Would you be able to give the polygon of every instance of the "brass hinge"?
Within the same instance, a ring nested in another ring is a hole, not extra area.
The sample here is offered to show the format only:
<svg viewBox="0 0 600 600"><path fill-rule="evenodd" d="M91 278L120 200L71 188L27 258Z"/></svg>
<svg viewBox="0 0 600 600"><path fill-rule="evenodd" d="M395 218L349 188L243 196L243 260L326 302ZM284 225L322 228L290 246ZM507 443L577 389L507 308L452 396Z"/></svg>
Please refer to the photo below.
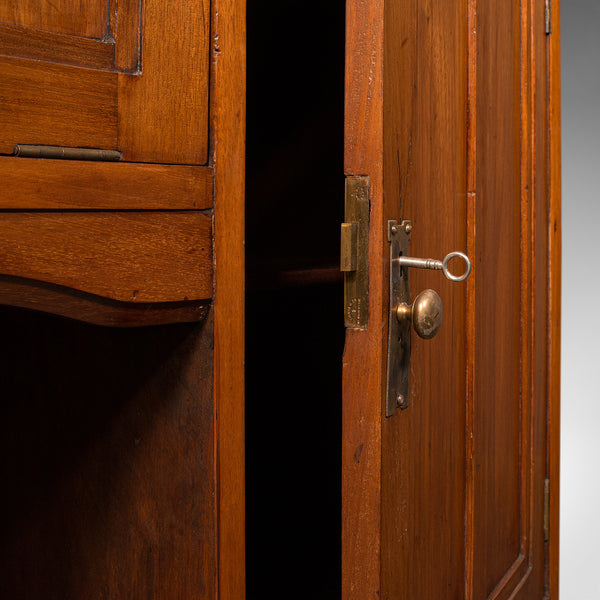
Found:
<svg viewBox="0 0 600 600"><path fill-rule="evenodd" d="M369 225L369 178L364 176L352 176L345 179L345 221L341 227L341 239L340 270L344 272L344 314L345 326L351 328L366 328L368 323L368 247Z"/></svg>
<svg viewBox="0 0 600 600"><path fill-rule="evenodd" d="M41 145L15 144L13 155L26 158L60 159L67 160L100 161L120 161L122 156L121 152L116 150L93 148L65 147L59 146Z"/></svg>
<svg viewBox="0 0 600 600"><path fill-rule="evenodd" d="M544 539L545 542L549 541L549 532L550 510L550 481L547 477L544 482L544 513L543 517Z"/></svg>
<svg viewBox="0 0 600 600"><path fill-rule="evenodd" d="M551 0L545 0L545 32L547 35L551 34L552 23L551 14Z"/></svg>

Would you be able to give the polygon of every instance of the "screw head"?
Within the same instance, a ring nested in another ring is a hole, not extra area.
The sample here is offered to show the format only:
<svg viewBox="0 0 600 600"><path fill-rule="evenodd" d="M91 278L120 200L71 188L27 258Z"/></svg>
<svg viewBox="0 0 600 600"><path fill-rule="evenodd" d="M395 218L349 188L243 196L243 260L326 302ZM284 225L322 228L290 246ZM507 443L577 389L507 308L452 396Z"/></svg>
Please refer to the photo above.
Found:
<svg viewBox="0 0 600 600"><path fill-rule="evenodd" d="M407 233L410 233L412 230L412 223L406 223L404 228Z"/></svg>
<svg viewBox="0 0 600 600"><path fill-rule="evenodd" d="M397 406L400 407L404 404L404 396L401 394L400 393L397 397L396 402L397 402Z"/></svg>
<svg viewBox="0 0 600 600"><path fill-rule="evenodd" d="M394 234L398 232L398 227L396 225L392 225L391 228L391 232Z"/></svg>

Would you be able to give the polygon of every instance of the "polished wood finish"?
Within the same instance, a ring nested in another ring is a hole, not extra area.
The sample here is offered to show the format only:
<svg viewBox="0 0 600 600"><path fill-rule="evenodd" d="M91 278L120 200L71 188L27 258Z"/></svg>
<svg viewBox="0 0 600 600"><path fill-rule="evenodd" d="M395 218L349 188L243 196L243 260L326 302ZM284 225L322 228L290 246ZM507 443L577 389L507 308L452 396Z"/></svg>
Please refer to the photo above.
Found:
<svg viewBox="0 0 600 600"><path fill-rule="evenodd" d="M95 39L71 36L59 33L51 33L4 23L0 23L0 55L30 59L105 70L113 70L115 61L115 48L113 43Z"/></svg>
<svg viewBox="0 0 600 600"><path fill-rule="evenodd" d="M212 298L213 289L212 266L212 216L198 212L177 212L62 212L58 213L36 212L10 212L2 214L0 233L0 260L3 274L56 284L119 301L134 302L179 302Z"/></svg>
<svg viewBox="0 0 600 600"><path fill-rule="evenodd" d="M466 591L470 598L488 597L496 585L506 586L505 576L523 578L524 557L520 553L520 519L523 515L524 529L528 528L529 510L522 515L521 499L528 498L528 485L522 486L520 452L528 453L529 430L524 426L522 449L519 444L521 408L521 398L529 397L529 316L526 312L520 318L521 301L527 302L530 259L527 237L519 239L522 227L524 236L528 235L527 198L522 199L521 174L528 178L528 167L522 168L521 155L527 156L527 147L521 153L520 104L521 83L526 81L527 73L520 75L518 67L521 56L521 14L515 1L494 7L490 2L477 6L476 85L471 103L476 112L475 156L469 166L474 170L475 186L472 190L473 220L469 225L472 232L472 250L476 265L471 290L475 313L470 347L474 378L470 410L473 418L466 435L473 440L472 452L468 457L470 504L466 506L472 544L467 551L472 572L467 574L471 582ZM489 42L499 26L506 29L507 35L493 43ZM496 377L490 390L490 376ZM495 338L503 343L488 343ZM493 64L494 76L489 72Z"/></svg>
<svg viewBox="0 0 600 600"><path fill-rule="evenodd" d="M465 284L450 283L438 272L411 270L411 297L428 288L436 289L443 300L444 323L436 338L426 342L413 334L411 366L410 406L382 423L382 597L424 599L462 597L465 568L465 475L466 371ZM451 250L466 251L467 121L468 14L466 1L421 3L410 0L385 9L385 29L383 135L384 207L386 218L412 219L413 233L409 250L412 256L442 257ZM398 46L404 41L402 53Z"/></svg>
<svg viewBox="0 0 600 600"><path fill-rule="evenodd" d="M23 210L191 210L210 209L213 205L213 170L209 167L146 164L142 163L77 161L38 159L25 159L14 157L0 157L0 178L3 182L3 190L0 196L0 209Z"/></svg>
<svg viewBox="0 0 600 600"><path fill-rule="evenodd" d="M0 6L0 22L17 25L28 28L49 31L82 37L103 38L107 30L110 4L105 0L53 0L52 2L36 0L4 0ZM111 9L115 12L115 6Z"/></svg>
<svg viewBox="0 0 600 600"><path fill-rule="evenodd" d="M212 4L211 120L212 144L211 153L215 176L215 220L214 367L215 421L217 446L216 455L218 546L218 600L239 600L245 597L245 467L244 432L245 420L244 361L245 327L244 323L245 295L244 287L245 273L244 235L245 141L246 0L214 0Z"/></svg>
<svg viewBox="0 0 600 600"><path fill-rule="evenodd" d="M0 124L0 153L9 154L15 143L94 147L121 150L125 161L206 165L208 159L208 116L210 4L207 0L191 4L186 0L165 3L158 0L149 0L140 7L140 0L128 0L119 3L118 13L115 3L87 0L83 6L70 0L61 0L60 10L38 10L35 3L3 4L4 24L0 29L0 96L3 102ZM93 11L102 4L101 17Z"/></svg>
<svg viewBox="0 0 600 600"><path fill-rule="evenodd" d="M126 0L125 2L121 1L116 5L117 9L110 12L110 27L116 42L114 66L117 71L124 73L140 74L142 67L141 63L143 19L141 7L142 0Z"/></svg>
<svg viewBox="0 0 600 600"><path fill-rule="evenodd" d="M12 1L0 7L0 55L10 56L113 71L139 74L141 67L140 61L141 21L140 0L128 0L93 6L93 2L87 1L88 7L71 1L60 0L59 4L20 2L16 5Z"/></svg>
<svg viewBox="0 0 600 600"><path fill-rule="evenodd" d="M210 15L210 2L206 0L191 3L187 0L165 2L161 0L146 0L143 4L142 69L141 76L119 74L118 112L119 116L119 149L123 151L123 158L128 161L206 164L208 156L208 94Z"/></svg>
<svg viewBox="0 0 600 600"><path fill-rule="evenodd" d="M140 0L125 0L117 4L102 2L102 14L93 12L99 5L91 0L84 4L61 0L59 26L55 24L55 16L29 2L3 5L5 23L0 30L3 55L0 59L0 154L12 155L16 143L121 150L123 163L15 159L9 156L0 157L0 170L4 183L0 209L19 211L46 210L201 210L213 207L214 187L212 168L192 166L208 162L208 103L210 2L191 3L181 0L165 5L157 0L145 1L142 14ZM161 217L149 215L33 215L5 215L2 242L10 245L3 254L6 259L2 274L68 287L112 300L150 303L199 301L213 297L211 216L195 214ZM50 306L50 296L58 302L61 294L47 295L36 305L64 315L64 306ZM165 307L178 321L185 313ZM75 311L73 315L88 314L69 302ZM10 289L11 303L15 303L15 286ZM106 303L99 302L100 313L106 313ZM19 305L31 304L28 294ZM120 320L121 309L110 318Z"/></svg>
<svg viewBox="0 0 600 600"><path fill-rule="evenodd" d="M0 154L11 154L15 143L43 144L75 147L80 146L110 149L117 149L117 86L116 75L92 69L83 69L16 58L0 57L0 96L2 100L2 110L0 114Z"/></svg>
<svg viewBox="0 0 600 600"><path fill-rule="evenodd" d="M550 145L558 143L556 130L548 131L547 61L543 1L497 3L490 0L466 0L456 3L403 1L398 3L349 1L347 17L346 175L369 175L371 187L369 330L348 330L344 358L343 513L343 600L368 597L431 600L442 598L543 598L547 586L543 520L545 463L557 470L558 454L547 453L547 398L557 398L556 382L549 381L548 350L557 344L548 338L549 324L557 322L556 269L556 235L548 218L548 197L558 193L556 174L549 184L546 158ZM411 274L412 295L432 286L444 300L445 323L436 339L426 342L413 337L410 407L388 419L382 415L386 373L388 248L384 224L390 218L413 220L411 255L441 257L451 250L467 250L475 266L468 284L450 284L437 273L414 270Z"/></svg>
<svg viewBox="0 0 600 600"><path fill-rule="evenodd" d="M210 316L204 323L128 329L98 327L37 313L2 307L0 313L3 342L0 348L0 376L4 401L0 440L0 475L4 483L0 505L5 516L0 547L0 588L2 597L32 600L98 598L142 600L217 599L216 554L214 409L212 383L212 320Z"/></svg>
<svg viewBox="0 0 600 600"><path fill-rule="evenodd" d="M469 360L473 377L467 438L472 441L467 463L469 476L468 535L473 544L467 548L469 570L466 577L468 597L542 597L544 591L543 520L544 470L530 465L541 465L545 441L544 418L544 390L535 374L542 368L544 337L534 331L545 327L545 296L535 284L545 272L545 256L534 247L544 239L534 215L545 220L545 211L535 207L544 205L544 192L536 179L543 171L534 154L546 151L545 125L531 118L533 95L545 86L535 78L545 71L542 61L534 71L531 50L546 42L539 34L544 25L543 3L498 5L490 2L476 6L478 38L474 57L476 82L470 99L476 131L475 148L471 147L470 166L472 170L470 244L477 267L469 291L474 320L469 343ZM496 35L499 26L508 33L500 39Z"/></svg>
<svg viewBox="0 0 600 600"><path fill-rule="evenodd" d="M115 301L85 293L70 288L14 277L0 276L0 298L4 305L34 310L97 325L113 327L138 327L200 321L206 317L210 301L140 303Z"/></svg>
<svg viewBox="0 0 600 600"><path fill-rule="evenodd" d="M238 600L244 597L244 215L245 3L239 0L119 2L119 13L108 12L108 32L116 39L114 65L100 66L89 56L70 57L85 69L66 65L72 48L63 37L62 57L52 59L45 42L61 34L53 32L34 43L37 61L19 58L19 39L13 43L14 55L0 59L0 70L13 78L0 82L0 91L9 100L1 111L0 153L11 154L14 142L118 149L124 162L106 163L0 157L0 170L6 179L0 201L0 302L15 305L0 309L5 338L2 368L3 396L10 398L0 471L10 487L1 502L13 520L2 534L0 595L28 598L190 598ZM142 62L130 48L137 47L135 26L122 33L123 21L134 25L143 5ZM79 320L61 319L40 310Z"/></svg>
<svg viewBox="0 0 600 600"><path fill-rule="evenodd" d="M382 376L385 360L385 314L387 307L385 291L387 267L384 257L383 172L382 168L383 88L383 40L384 2L351 2L346 6L346 84L345 107L345 152L344 171L347 176L368 174L370 191L369 271L369 327L365 330L347 330L343 361L342 468L342 599L355 600L380 597L381 551L381 489L382 467L381 459L382 413L381 399L385 397L385 382Z"/></svg>

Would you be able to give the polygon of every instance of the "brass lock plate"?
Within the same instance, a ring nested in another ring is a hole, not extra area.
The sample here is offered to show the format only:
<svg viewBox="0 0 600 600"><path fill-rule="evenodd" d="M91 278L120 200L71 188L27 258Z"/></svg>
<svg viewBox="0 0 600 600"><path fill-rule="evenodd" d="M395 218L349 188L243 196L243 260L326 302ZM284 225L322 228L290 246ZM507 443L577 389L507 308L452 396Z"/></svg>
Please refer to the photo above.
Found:
<svg viewBox="0 0 600 600"><path fill-rule="evenodd" d="M411 343L411 323L410 319L399 320L396 316L396 308L402 303L410 305L409 267L400 264L400 256L408 256L408 248L411 235L412 225L410 221L404 220L400 223L391 219L388 223L388 241L390 245L390 287L388 331L387 372L386 408L386 417L392 416L398 408L405 409L409 406L409 382Z"/></svg>
<svg viewBox="0 0 600 600"><path fill-rule="evenodd" d="M345 326L349 328L366 328L368 324L368 245L370 208L369 201L369 178L365 176L350 176L345 179L345 221L341 228L341 247L340 268L344 273L344 316Z"/></svg>

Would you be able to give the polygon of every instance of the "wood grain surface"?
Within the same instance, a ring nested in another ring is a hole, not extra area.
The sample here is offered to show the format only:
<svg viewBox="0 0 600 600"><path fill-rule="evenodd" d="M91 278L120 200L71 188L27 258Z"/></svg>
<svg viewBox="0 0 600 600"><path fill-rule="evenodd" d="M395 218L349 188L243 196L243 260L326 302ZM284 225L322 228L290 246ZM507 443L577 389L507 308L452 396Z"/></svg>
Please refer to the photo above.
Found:
<svg viewBox="0 0 600 600"><path fill-rule="evenodd" d="M0 307L0 324L3 334L0 356L3 406L0 442L0 475L5 483L0 503L4 516L0 548L0 595L4 598L25 598L29 600L99 598L141 600L216 599L216 555L214 415L212 397L212 318L204 323L123 329L99 327L33 312Z"/></svg>
<svg viewBox="0 0 600 600"><path fill-rule="evenodd" d="M206 317L210 301L143 303L123 302L111 300L60 286L32 280L6 276L0 276L0 298L3 305L44 312L92 324L113 327L138 327L200 321Z"/></svg>
<svg viewBox="0 0 600 600"><path fill-rule="evenodd" d="M0 23L0 55L9 56L92 68L104 70L113 70L115 62L115 43L101 40L67 35L59 33L52 33L10 24Z"/></svg>
<svg viewBox="0 0 600 600"><path fill-rule="evenodd" d="M554 384L549 378L548 349L556 345L556 295L557 275L548 254L556 261L556 236L548 219L548 113L546 45L543 1L497 3L489 0L442 3L407 0L397 3L350 1L347 14L346 175L369 175L371 182L371 201L369 330L347 330L344 364L343 509L343 599L378 597L396 600L542 598L546 588L543 525L543 497L546 460L557 470L557 454L547 456L547 397ZM412 296L429 287L438 290L444 301L444 325L436 338L426 342L413 336L410 407L388 419L384 417L388 263L384 224L389 218L413 220L411 255L442 258L449 250L468 250L474 269L468 284L451 284L434 272L411 271ZM550 214L557 218L557 196L551 196ZM556 174L550 185L558 192Z"/></svg>
<svg viewBox="0 0 600 600"><path fill-rule="evenodd" d="M117 84L116 75L106 72L14 58L0 57L0 96L2 103L0 114L0 154L11 154L15 143L56 145L63 146L114 149L118 148L117 135Z"/></svg>
<svg viewBox="0 0 600 600"><path fill-rule="evenodd" d="M211 161L215 171L215 248L214 343L214 394L217 444L216 453L218 543L218 600L242 600L245 596L246 579L245 562L245 387L244 366L245 340L245 263L244 240L245 215L244 192L245 188L246 76L246 0L212 0L211 78Z"/></svg>
<svg viewBox="0 0 600 600"><path fill-rule="evenodd" d="M61 0L57 23L63 23L61 27L54 27L54 16L35 10L32 3L20 3L19 8L25 16L6 21L0 30L0 41L4 42L0 64L0 96L3 108L0 114L0 154L8 154L15 143L90 147L122 150L125 161L205 165L208 158L208 111L210 15L210 4L207 0L191 4L185 0L165 4L159 0L149 0L140 7L140 0L128 0L119 4L119 11L115 13L115 3L108 4L103 0L85 0L82 13L74 9L80 5L70 0ZM94 10L102 4L102 29L100 35L90 34L87 27L95 22L93 10L86 14L87 6ZM0 9L11 15L15 7L10 3ZM39 17L42 25L34 25Z"/></svg>
<svg viewBox="0 0 600 600"><path fill-rule="evenodd" d="M186 0L176 0L166 3L159 0L146 0L143 5L142 69L141 76L119 74L119 147L127 161L206 164L208 156L208 89L210 22L210 2L206 0L191 3Z"/></svg>
<svg viewBox="0 0 600 600"><path fill-rule="evenodd" d="M199 210L213 208L213 170L208 167L169 165L157 165L141 163L76 161L67 160L27 159L13 157L0 157L0 179L4 182L0 198L0 209L23 210L43 209L49 210L83 209L92 210L139 209L150 210Z"/></svg>
<svg viewBox="0 0 600 600"><path fill-rule="evenodd" d="M212 220L211 215L189 211L185 212L119 212L72 212L68 213L8 212L0 215L0 259L2 274L25 278L68 287L114 300L132 302L178 302L212 298L213 293Z"/></svg>
<svg viewBox="0 0 600 600"><path fill-rule="evenodd" d="M467 458L469 503L465 507L473 546L466 548L472 570L466 579L471 580L466 592L469 598L489 597L494 590L510 594L527 569L528 560L520 553L529 554L529 548L521 545L530 537L521 535L521 517L527 530L531 515L524 504L529 495L530 479L523 459L530 451L529 405L525 399L529 396L530 335L531 316L526 309L531 262L528 246L529 201L522 193L522 176L529 178L529 169L522 169L521 157L528 154L521 144L526 135L521 135L521 86L527 82L529 73L520 69L523 47L528 45L527 38L521 45L522 17L518 1L499 4L490 1L477 4L476 87L473 101L477 117L475 157L469 166L474 172L473 221L468 228L473 231L472 256L475 264L471 292L475 311L469 359L474 376L470 410L473 416L466 436L474 443ZM497 36L498 27L502 27L507 35Z"/></svg>
<svg viewBox="0 0 600 600"><path fill-rule="evenodd" d="M383 176L383 42L384 2L379 0L371 2L349 1L346 8L345 146L344 175L369 175L370 194L369 271L369 328L365 330L347 329L343 361L342 461L342 599L347 600L361 600L380 597L381 555L381 507L382 449L381 444L382 410L381 401L385 392L384 368L385 352L384 330L387 326L386 276L387 268L384 251Z"/></svg>
<svg viewBox="0 0 600 600"><path fill-rule="evenodd" d="M451 283L438 273L413 269L410 278L412 299L423 289L434 288L443 300L444 324L435 338L426 342L413 333L410 375L410 406L382 422L382 598L414 599L461 598L464 592L465 528L466 314L465 283ZM468 16L466 1L447 3L409 0L389 5L385 13L384 116L384 210L389 218L413 220L410 256L441 258L451 250L466 251Z"/></svg>
<svg viewBox="0 0 600 600"><path fill-rule="evenodd" d="M127 0L118 2L118 10L111 13L111 30L116 41L115 67L118 71L130 73L139 75L141 71L141 61L142 39L143 24L141 6L142 0Z"/></svg>
<svg viewBox="0 0 600 600"><path fill-rule="evenodd" d="M0 6L0 22L17 25L29 28L84 37L102 39L107 29L110 4L105 0L54 0L50 1L30 0L3 0Z"/></svg>

